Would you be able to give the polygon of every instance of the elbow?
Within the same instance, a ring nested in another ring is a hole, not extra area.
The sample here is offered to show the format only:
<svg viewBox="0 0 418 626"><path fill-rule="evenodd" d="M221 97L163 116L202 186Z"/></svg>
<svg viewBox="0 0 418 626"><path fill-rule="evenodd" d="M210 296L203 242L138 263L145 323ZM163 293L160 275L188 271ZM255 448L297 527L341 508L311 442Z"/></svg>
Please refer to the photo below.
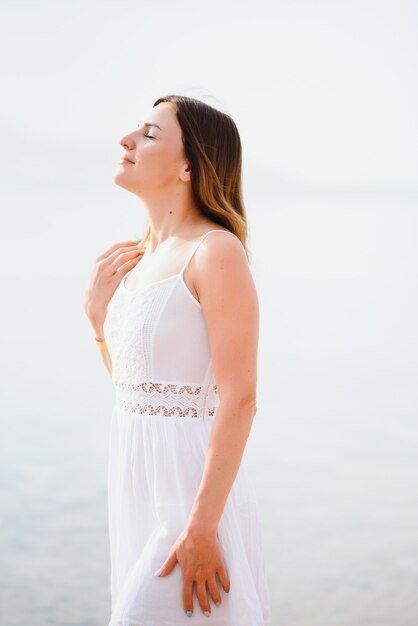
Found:
<svg viewBox="0 0 418 626"><path fill-rule="evenodd" d="M249 413L253 415L255 415L257 411L257 399L253 396L249 397L247 397L242 399L240 406Z"/></svg>
<svg viewBox="0 0 418 626"><path fill-rule="evenodd" d="M235 414L241 417L248 417L250 420L254 417L257 411L257 400L254 395L226 394L228 395L223 394L221 397L221 403L223 406L227 406L231 413Z"/></svg>
<svg viewBox="0 0 418 626"><path fill-rule="evenodd" d="M238 413L240 423L246 423L248 428L248 435L253 423L253 422L257 409L256 398L252 397L253 398L243 398L239 404Z"/></svg>

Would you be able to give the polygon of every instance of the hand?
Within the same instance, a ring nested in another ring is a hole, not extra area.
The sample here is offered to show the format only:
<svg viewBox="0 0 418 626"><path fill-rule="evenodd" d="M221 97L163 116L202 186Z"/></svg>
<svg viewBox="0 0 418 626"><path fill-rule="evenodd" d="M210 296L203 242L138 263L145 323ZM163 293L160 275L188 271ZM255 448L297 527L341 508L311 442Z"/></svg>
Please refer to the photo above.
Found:
<svg viewBox="0 0 418 626"><path fill-rule="evenodd" d="M190 617L193 611L193 583L196 582L196 595L202 611L205 615L210 616L211 611L206 586L207 582L209 592L214 602L220 604L221 597L216 580L216 573L225 592L229 592L230 582L223 559L218 538L216 533L205 531L194 531L186 529L177 539L173 545L167 558L160 569L154 574L158 576L165 576L171 572L177 563L181 565L183 584L183 590L182 597L184 610Z"/></svg>
<svg viewBox="0 0 418 626"><path fill-rule="evenodd" d="M108 304L120 282L127 272L131 270L142 256L143 252L141 248L141 243L138 244L128 241L115 244L96 259L89 286L85 294L84 303L84 310L91 321L95 326L100 328L103 324L106 314Z"/></svg>

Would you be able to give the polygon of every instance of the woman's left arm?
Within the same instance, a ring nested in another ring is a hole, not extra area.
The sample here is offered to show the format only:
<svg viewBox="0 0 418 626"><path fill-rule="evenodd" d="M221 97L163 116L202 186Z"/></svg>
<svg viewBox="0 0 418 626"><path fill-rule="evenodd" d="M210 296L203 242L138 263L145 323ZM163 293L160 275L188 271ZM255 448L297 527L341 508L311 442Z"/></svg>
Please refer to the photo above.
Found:
<svg viewBox="0 0 418 626"><path fill-rule="evenodd" d="M189 519L188 528L216 532L229 493L239 468L256 411L257 369L257 359L259 328L259 311L257 294L244 249L239 240L220 236L212 239L199 259L202 266L201 279L197 285L202 311L207 324L214 374L220 399L215 420L211 432L202 479Z"/></svg>
<svg viewBox="0 0 418 626"><path fill-rule="evenodd" d="M220 399L210 436L201 482L184 532L174 545L159 574L166 576L179 561L183 574L183 603L185 612L193 610L192 595L193 582L197 583L197 595L202 611L210 611L206 583L214 602L222 601L214 578L217 573L225 591L229 591L229 579L224 564L217 537L217 529L228 496L237 474L256 411L257 363L259 328L259 310L257 293L244 249L239 239L221 235L213 237L203 243L195 253L196 273L196 288L207 327L215 379Z"/></svg>

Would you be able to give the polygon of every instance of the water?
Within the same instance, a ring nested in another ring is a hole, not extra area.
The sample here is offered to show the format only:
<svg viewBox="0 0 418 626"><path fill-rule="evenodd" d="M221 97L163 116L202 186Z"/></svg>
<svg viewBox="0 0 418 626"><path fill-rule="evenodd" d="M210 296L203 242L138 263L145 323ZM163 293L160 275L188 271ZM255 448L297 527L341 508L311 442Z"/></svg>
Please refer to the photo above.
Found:
<svg viewBox="0 0 418 626"><path fill-rule="evenodd" d="M350 198L292 201L292 194L279 200L273 216L265 198L259 204L259 213L253 223L254 273L257 281L261 310L258 410L245 454L259 497L272 597L274 626L415 626L418 622L418 434L416 374L417 339L416 248L416 198ZM106 488L108 430L114 393L82 309L82 298L95 254L108 246L106 237L119 240L110 217L101 234L85 228L81 211L70 214L73 199L61 200L59 220L54 214L54 197L44 199L44 220L66 232L65 237L20 237L27 254L23 268L3 264L4 301L1 363L4 382L1 399L2 438L1 447L0 622L6 626L105 626L110 616L110 583ZM6 256L16 251L16 242L10 237L3 247Z"/></svg>

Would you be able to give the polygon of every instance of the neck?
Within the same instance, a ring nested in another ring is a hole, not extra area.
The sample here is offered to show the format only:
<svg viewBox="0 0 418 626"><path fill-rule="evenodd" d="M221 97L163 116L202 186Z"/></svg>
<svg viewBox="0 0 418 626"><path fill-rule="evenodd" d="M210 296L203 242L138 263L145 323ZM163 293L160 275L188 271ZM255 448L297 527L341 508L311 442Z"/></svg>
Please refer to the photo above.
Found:
<svg viewBox="0 0 418 626"><path fill-rule="evenodd" d="M195 204L189 196L181 193L178 189L174 191L172 189L168 191L158 191L141 198L147 213L150 229L150 237L147 246L152 253L160 243L172 236L181 236L191 231L196 224L202 220L202 215Z"/></svg>

